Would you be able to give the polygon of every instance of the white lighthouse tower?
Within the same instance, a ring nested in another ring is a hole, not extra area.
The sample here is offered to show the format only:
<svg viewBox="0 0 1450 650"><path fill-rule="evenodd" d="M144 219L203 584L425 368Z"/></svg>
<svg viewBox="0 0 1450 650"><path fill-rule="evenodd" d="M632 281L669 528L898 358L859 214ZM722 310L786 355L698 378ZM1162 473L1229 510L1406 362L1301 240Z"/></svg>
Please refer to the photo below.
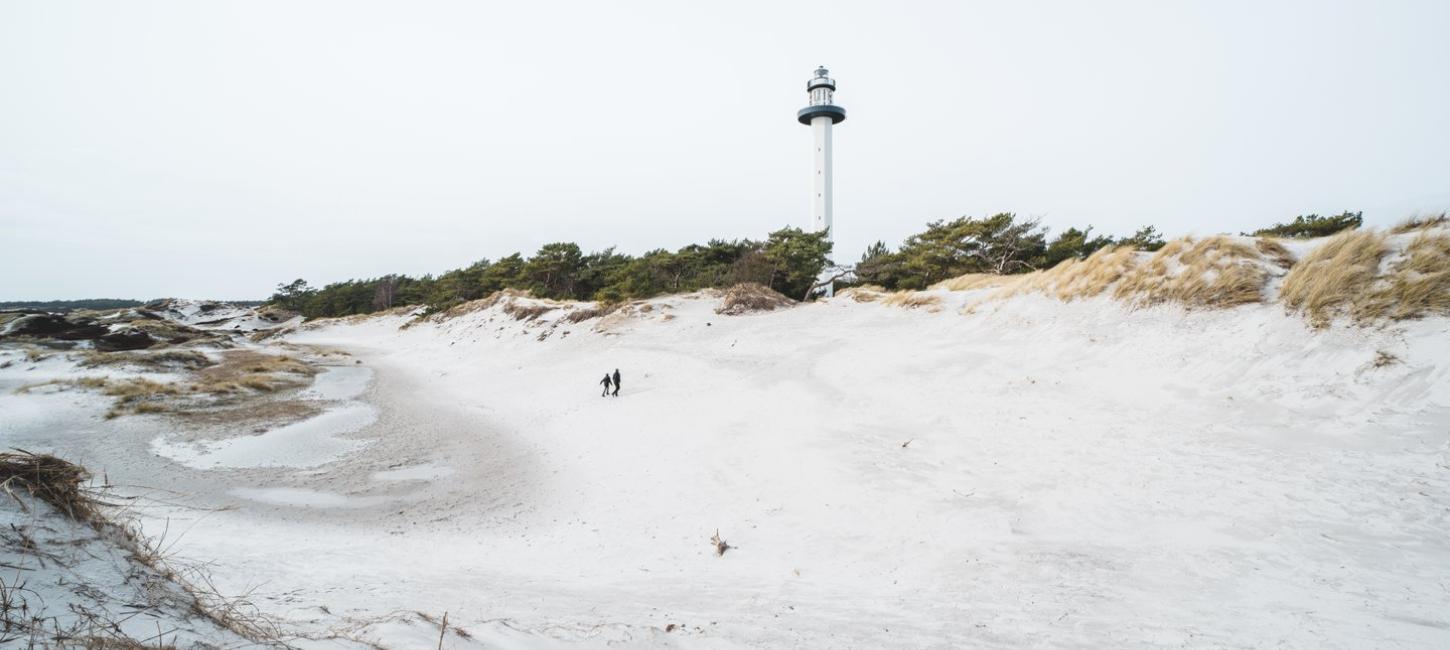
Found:
<svg viewBox="0 0 1450 650"><path fill-rule="evenodd" d="M798 122L811 126L814 138L814 165L811 222L811 230L826 232L828 240L834 236L832 215L833 163L832 127L846 118L845 108L834 104L833 95L836 88L836 82L829 77L829 71L823 66L815 69L815 76L807 82L809 105L798 111ZM824 289L827 296L833 294L832 288L828 282Z"/></svg>
<svg viewBox="0 0 1450 650"><path fill-rule="evenodd" d="M827 231L828 237L832 234L832 126L846 119L845 109L833 103L833 95L836 88L836 82L828 76L829 72L824 66L815 69L815 76L807 82L809 105L798 111L798 122L811 126L814 137L814 164L811 228L816 231Z"/></svg>

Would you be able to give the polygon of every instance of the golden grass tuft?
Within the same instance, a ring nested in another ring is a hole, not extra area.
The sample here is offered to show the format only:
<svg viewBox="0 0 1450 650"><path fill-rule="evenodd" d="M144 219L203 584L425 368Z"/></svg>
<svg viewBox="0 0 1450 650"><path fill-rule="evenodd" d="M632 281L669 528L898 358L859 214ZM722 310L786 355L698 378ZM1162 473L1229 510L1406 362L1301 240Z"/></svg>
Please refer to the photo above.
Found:
<svg viewBox="0 0 1450 650"><path fill-rule="evenodd" d="M716 314L729 315L738 315L755 312L769 311L793 305L797 302L759 283L740 283L724 291L720 305L715 310Z"/></svg>
<svg viewBox="0 0 1450 650"><path fill-rule="evenodd" d="M609 315L624 305L624 303L616 303L608 304L594 303L596 304L581 306L572 310L563 318L571 323L576 323L595 318L599 318Z"/></svg>
<svg viewBox="0 0 1450 650"><path fill-rule="evenodd" d="M1450 215L1444 212L1437 215L1419 215L1413 216L1398 224L1391 229L1391 234L1403 234L1419 230L1423 230L1439 226L1450 225Z"/></svg>
<svg viewBox="0 0 1450 650"><path fill-rule="evenodd" d="M1440 215L1413 219L1392 230L1406 238L1365 230L1345 231L1326 238L1299 260L1282 242L1271 238L1242 238L1220 235L1201 239L1185 238L1170 241L1151 255L1123 247L1102 249L1083 260L1070 259L1050 269L1009 277L983 301L966 307L963 313L972 313L983 303L1035 292L1066 301L1106 294L1138 307L1175 302L1189 308L1224 308L1265 301L1269 279L1284 273L1278 297L1292 311L1302 312L1314 327L1324 327L1337 315L1347 315L1359 323L1417 318L1429 315L1450 314L1450 229L1450 218ZM934 288L967 290L992 284L989 278L969 275L937 284ZM1392 242L1402 242L1414 233L1401 254L1391 257ZM1386 259L1394 260L1387 270L1380 270ZM896 302L911 300L903 295Z"/></svg>
<svg viewBox="0 0 1450 650"><path fill-rule="evenodd" d="M1304 312L1315 327L1326 327L1336 313L1347 312L1360 319L1375 311L1365 302L1371 294L1381 261L1390 252L1384 234L1365 230L1354 230L1338 233L1311 251L1288 272L1280 291L1281 300L1292 310Z"/></svg>
<svg viewBox="0 0 1450 650"><path fill-rule="evenodd" d="M312 375L317 374L318 369L295 358L285 355L272 355L249 351L236 351L224 355L221 363L203 370L197 374L197 380L190 386L189 391L217 395L236 393L248 389L261 392L272 392L304 385Z"/></svg>
<svg viewBox="0 0 1450 650"><path fill-rule="evenodd" d="M93 522L98 515L97 508L102 504L83 486L92 476L85 468L51 455L35 454L21 450L11 452L0 452L0 486L26 510L25 504L16 495L16 490L22 490L32 497L48 504L71 519L83 522Z"/></svg>
<svg viewBox="0 0 1450 650"><path fill-rule="evenodd" d="M128 379L105 380L102 389L102 393L108 396L117 397L119 403L125 404L179 394L180 390L175 384L158 382L142 378L126 378Z"/></svg>
<svg viewBox="0 0 1450 650"><path fill-rule="evenodd" d="M146 379L132 378L133 379L105 380L101 393L117 398L105 416L108 420L128 413L158 413L168 410L160 401L167 397L181 394L181 389L175 384L157 382Z"/></svg>
<svg viewBox="0 0 1450 650"><path fill-rule="evenodd" d="M459 304L438 313L429 315L427 319L437 322L447 320L490 308L502 302L517 298L530 298L531 294L526 291L506 288L494 292L483 298Z"/></svg>
<svg viewBox="0 0 1450 650"><path fill-rule="evenodd" d="M215 363L204 354L195 350L165 350L158 352L135 351L123 352L109 352L87 351L79 360L78 365L85 367L95 367L111 365L127 365L156 370L195 369L206 367Z"/></svg>
<svg viewBox="0 0 1450 650"><path fill-rule="evenodd" d="M991 295L990 299L1003 299L1030 293L1041 293L1066 301L1093 297L1101 294L1135 268L1138 257L1136 249L1124 246L1101 248L1085 259L1069 259L1051 268L1014 277L998 291Z"/></svg>
<svg viewBox="0 0 1450 650"><path fill-rule="evenodd" d="M1258 252L1281 268L1288 269L1294 265L1296 258L1284 245L1277 240L1269 238L1255 238L1255 246Z"/></svg>
<svg viewBox="0 0 1450 650"><path fill-rule="evenodd" d="M292 357L240 350L224 354L220 363L195 371L190 382L165 383L143 378L120 378L86 377L54 380L22 387L15 392L23 394L44 386L97 390L105 395L116 398L106 418L113 418L132 413L152 413L171 412L188 403L189 398L205 395L218 396L231 396L248 391L270 393L305 385L319 369Z"/></svg>
<svg viewBox="0 0 1450 650"><path fill-rule="evenodd" d="M913 291L901 291L888 294L881 300L882 304L892 306L910 309L939 306L942 301L941 296L929 293Z"/></svg>
<svg viewBox="0 0 1450 650"><path fill-rule="evenodd" d="M934 290L965 291L978 289L998 287L1011 283L1011 277L998 274L970 273L933 284L928 288Z"/></svg>
<svg viewBox="0 0 1450 650"><path fill-rule="evenodd" d="M557 307L546 304L524 304L512 301L504 303L503 311L517 320L526 321L531 321L548 312L555 310Z"/></svg>
<svg viewBox="0 0 1450 650"><path fill-rule="evenodd" d="M254 358L244 361L242 364L246 373L286 373L312 376L318 373L317 369L294 358L284 355L277 356L260 354Z"/></svg>
<svg viewBox="0 0 1450 650"><path fill-rule="evenodd" d="M1145 262L1126 274L1114 289L1114 298L1138 305L1146 306L1175 302L1191 308L1200 307L1223 308L1264 301L1263 291L1270 275L1257 248L1241 241L1220 235L1195 241L1187 238L1171 241Z"/></svg>
<svg viewBox="0 0 1450 650"><path fill-rule="evenodd" d="M868 284L847 288L835 294L835 297L842 298L849 298L857 302L874 302L882 298L886 293L886 289L878 285L872 285Z"/></svg>
<svg viewBox="0 0 1450 650"><path fill-rule="evenodd" d="M1397 320L1418 318L1434 314L1450 314L1450 234L1424 231L1413 239L1406 248L1403 255L1393 266L1387 278L1377 284L1371 295L1357 306L1355 315L1362 320L1386 318Z"/></svg>

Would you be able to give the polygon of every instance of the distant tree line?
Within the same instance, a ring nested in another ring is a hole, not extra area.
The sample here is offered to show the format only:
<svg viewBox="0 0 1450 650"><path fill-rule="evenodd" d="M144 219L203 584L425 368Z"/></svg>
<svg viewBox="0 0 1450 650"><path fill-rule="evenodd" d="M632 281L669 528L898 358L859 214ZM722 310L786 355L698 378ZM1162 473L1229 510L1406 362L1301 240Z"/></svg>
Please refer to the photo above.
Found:
<svg viewBox="0 0 1450 650"><path fill-rule="evenodd" d="M535 296L554 299L593 300L609 303L751 282L762 284L793 298L804 298L824 268L831 265L832 244L822 234L788 227L769 234L765 240L715 240L674 250L656 249L634 257L611 248L585 254L576 243L548 243L527 259L520 252L495 260L482 259L464 268L418 278L400 275L336 282L316 289L301 279L279 285L269 302L314 318L368 313L405 305L422 305L434 312L508 288L530 291ZM1052 237L1038 219L1023 219L1010 212L982 218L964 217L933 222L894 249L879 241L869 246L855 266L856 283L880 285L888 289L922 289L940 281L970 273L1011 274L1052 267L1068 259L1082 259L1105 246L1128 246L1154 252L1165 244L1155 226L1145 226L1127 238L1093 234L1093 227L1070 227ZM1312 215L1254 233L1276 236L1307 236L1294 233L1358 227L1359 213L1323 218Z"/></svg>
<svg viewBox="0 0 1450 650"><path fill-rule="evenodd" d="M479 298L505 288L526 290L542 298L613 302L750 282L762 284L792 297L802 297L829 263L831 244L822 233L808 233L793 227L772 232L765 240L713 240L703 245L688 245L676 251L656 249L635 257L609 249L585 254L577 244L565 242L546 244L528 259L517 253L493 261L482 259L464 268L419 278L397 275L333 283L313 289L302 278L280 286L269 302L311 317L367 313L404 305L424 305L434 311Z"/></svg>
<svg viewBox="0 0 1450 650"><path fill-rule="evenodd" d="M954 220L929 222L925 231L910 236L894 251L881 241L870 245L855 268L858 281L891 289L923 289L937 282L969 273L1012 274L1048 268L1070 258L1083 258L1104 247L1112 245L1128 245L1153 252L1164 245L1162 237L1154 227L1146 226L1130 237L1116 238L1092 234L1093 228L1070 227L1050 239L1047 230L1037 219L1021 219L1012 213L1000 213L986 218L962 217Z"/></svg>
<svg viewBox="0 0 1450 650"><path fill-rule="evenodd" d="M1252 236L1298 238L1310 238L1327 236L1345 230L1359 228L1362 224L1362 212L1352 212L1346 211L1338 215L1325 217L1315 214L1297 216L1292 222L1276 224L1270 227L1253 231Z"/></svg>
<svg viewBox="0 0 1450 650"><path fill-rule="evenodd" d="M124 299L81 299L77 300L29 301L0 301L0 310L9 309L27 309L42 310L50 312L67 312L75 310L100 310L136 307L143 305L142 301Z"/></svg>

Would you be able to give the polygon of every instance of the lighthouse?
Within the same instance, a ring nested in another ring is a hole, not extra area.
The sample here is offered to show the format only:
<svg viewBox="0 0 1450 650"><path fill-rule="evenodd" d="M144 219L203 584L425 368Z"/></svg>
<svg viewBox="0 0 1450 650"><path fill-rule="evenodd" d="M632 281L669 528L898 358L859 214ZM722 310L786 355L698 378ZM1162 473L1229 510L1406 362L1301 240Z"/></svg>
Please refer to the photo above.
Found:
<svg viewBox="0 0 1450 650"><path fill-rule="evenodd" d="M814 138L814 165L811 222L811 229L818 232L824 231L829 239L833 237L832 224L832 126L845 120L846 114L845 109L833 103L833 95L836 88L836 82L829 77L829 71L823 66L815 69L815 76L807 82L809 105L798 111L798 121L811 127Z"/></svg>

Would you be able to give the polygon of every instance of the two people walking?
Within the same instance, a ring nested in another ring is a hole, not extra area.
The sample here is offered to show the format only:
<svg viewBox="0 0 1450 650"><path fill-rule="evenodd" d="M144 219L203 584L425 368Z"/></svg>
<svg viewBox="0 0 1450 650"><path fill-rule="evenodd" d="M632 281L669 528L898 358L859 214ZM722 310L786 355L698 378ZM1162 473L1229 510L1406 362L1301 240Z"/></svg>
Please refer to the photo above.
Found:
<svg viewBox="0 0 1450 650"><path fill-rule="evenodd" d="M611 395L610 391L612 386L613 391L612 395L618 397L621 383L621 376L619 370L615 369L612 375L606 374L600 383L604 387L601 396Z"/></svg>

